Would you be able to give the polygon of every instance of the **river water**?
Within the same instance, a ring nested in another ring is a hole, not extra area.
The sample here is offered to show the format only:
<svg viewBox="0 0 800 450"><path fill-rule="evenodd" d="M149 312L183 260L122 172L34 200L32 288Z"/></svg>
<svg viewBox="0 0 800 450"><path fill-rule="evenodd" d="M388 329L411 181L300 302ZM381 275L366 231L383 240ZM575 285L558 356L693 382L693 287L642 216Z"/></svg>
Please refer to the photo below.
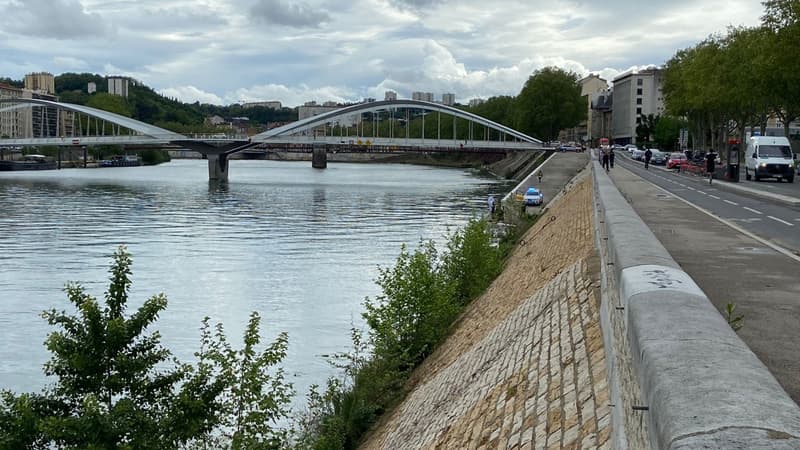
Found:
<svg viewBox="0 0 800 450"><path fill-rule="evenodd" d="M229 184L221 185L207 181L207 161L180 160L154 167L146 167L0 173L0 389L39 391L47 382L41 366L50 357L42 343L51 329L39 315L44 309L72 309L62 288L67 281L81 282L100 301L108 285L110 257L117 245L126 244L134 260L129 312L150 296L164 291L170 303L156 323L165 343L180 360L191 360L199 345L199 326L204 315L224 324L230 341L239 346L250 311L261 313L264 342L271 341L281 330L289 333L289 354L282 364L301 401L311 383L321 383L334 372L323 355L348 350L350 326L361 326L362 299L380 293L374 282L378 267L393 264L403 243L415 246L421 238L443 242L444 234L485 211L487 193L500 195L509 188L504 183L478 178L463 170L387 164L332 164L325 170L312 169L309 162L231 161Z"/></svg>

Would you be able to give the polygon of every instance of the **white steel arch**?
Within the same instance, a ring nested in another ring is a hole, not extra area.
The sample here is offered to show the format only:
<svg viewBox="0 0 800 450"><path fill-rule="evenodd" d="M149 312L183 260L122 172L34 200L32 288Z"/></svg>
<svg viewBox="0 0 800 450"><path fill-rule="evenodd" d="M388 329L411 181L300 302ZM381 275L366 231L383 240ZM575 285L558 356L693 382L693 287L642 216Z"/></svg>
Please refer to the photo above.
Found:
<svg viewBox="0 0 800 450"><path fill-rule="evenodd" d="M337 118L370 112L397 109L420 109L444 113L476 123L506 134L527 143L538 145L543 145L542 141L506 126L474 114L450 106L418 100L394 100L392 101L381 101L358 104L327 112L282 126L257 135L252 138L253 142L268 142L272 139L288 136L312 130L327 123L336 121Z"/></svg>
<svg viewBox="0 0 800 450"><path fill-rule="evenodd" d="M124 116L110 112L86 106L38 99L14 98L12 99L0 99L0 112L14 110L22 108L31 108L37 106L50 107L79 113L126 128L140 135L151 138L155 141L161 141L168 142L188 139L180 134ZM10 106L3 107L4 104L10 104Z"/></svg>

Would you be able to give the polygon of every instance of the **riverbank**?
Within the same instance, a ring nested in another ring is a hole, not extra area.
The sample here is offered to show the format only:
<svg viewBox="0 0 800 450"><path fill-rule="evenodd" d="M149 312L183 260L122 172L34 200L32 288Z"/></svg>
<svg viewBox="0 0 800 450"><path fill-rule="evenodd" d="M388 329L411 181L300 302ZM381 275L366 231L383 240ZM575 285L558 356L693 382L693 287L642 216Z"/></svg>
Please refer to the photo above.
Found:
<svg viewBox="0 0 800 450"><path fill-rule="evenodd" d="M484 293L469 306L445 342L420 366L408 384L409 394L403 402L384 418L362 445L362 449L405 448L501 448L517 446L521 448L609 448L611 431L608 384L602 336L599 321L599 261L594 245L591 181L584 171L523 237L508 261L506 268Z"/></svg>

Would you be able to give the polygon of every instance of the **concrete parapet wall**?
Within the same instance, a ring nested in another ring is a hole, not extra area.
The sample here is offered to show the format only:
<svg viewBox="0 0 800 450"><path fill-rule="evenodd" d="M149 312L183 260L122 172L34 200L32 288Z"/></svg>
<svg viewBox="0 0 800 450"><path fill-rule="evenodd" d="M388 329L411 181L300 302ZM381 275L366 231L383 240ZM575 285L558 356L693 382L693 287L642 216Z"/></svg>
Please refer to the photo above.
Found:
<svg viewBox="0 0 800 450"><path fill-rule="evenodd" d="M774 448L800 449L800 410L762 363L735 333L688 274L683 271L619 192L611 180L595 160L593 164L596 200L607 240L607 250L619 293L619 314L623 314L628 345L634 372L645 404L635 413L646 414L651 448L664 449L723 448L728 449Z"/></svg>

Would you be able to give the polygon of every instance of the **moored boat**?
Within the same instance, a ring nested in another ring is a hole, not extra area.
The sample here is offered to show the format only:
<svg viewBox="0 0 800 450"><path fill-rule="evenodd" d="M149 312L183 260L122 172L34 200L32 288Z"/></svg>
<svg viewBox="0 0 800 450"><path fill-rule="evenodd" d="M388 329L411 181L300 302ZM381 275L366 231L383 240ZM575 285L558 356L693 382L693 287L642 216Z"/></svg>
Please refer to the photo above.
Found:
<svg viewBox="0 0 800 450"><path fill-rule="evenodd" d="M0 160L0 171L34 170L48 170L57 169L57 162L43 155L33 154L28 155L24 155L21 160Z"/></svg>

